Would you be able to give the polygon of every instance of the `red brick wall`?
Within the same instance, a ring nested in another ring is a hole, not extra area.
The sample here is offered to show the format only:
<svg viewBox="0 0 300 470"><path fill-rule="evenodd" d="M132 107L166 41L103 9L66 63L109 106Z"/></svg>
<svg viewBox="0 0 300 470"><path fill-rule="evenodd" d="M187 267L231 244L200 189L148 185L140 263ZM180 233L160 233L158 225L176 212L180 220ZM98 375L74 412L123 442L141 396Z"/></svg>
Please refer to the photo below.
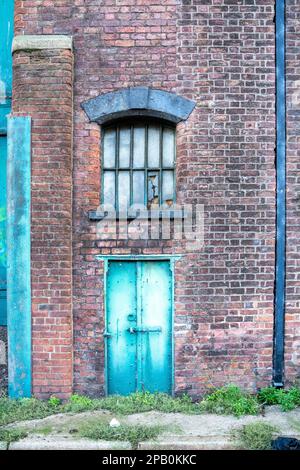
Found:
<svg viewBox="0 0 300 470"><path fill-rule="evenodd" d="M71 393L72 387L72 206L72 123L73 55L70 50L15 51L13 63L14 69L12 113L16 115L29 114L32 118L32 174L31 185L32 207L31 234L32 241L31 250L32 320L33 382L33 393L40 397L47 397L52 394L63 398Z"/></svg>
<svg viewBox="0 0 300 470"><path fill-rule="evenodd" d="M272 372L272 349L275 221L275 170L274 166L275 124L274 98L275 88L275 71L274 0L167 0L163 3L158 1L132 0L121 2L116 0L70 1L41 1L33 2L16 1L16 34L70 34L74 35L75 73L74 93L73 250L74 386L76 391L96 395L103 392L104 375L103 330L103 267L93 256L100 253L136 253L185 252L184 244L174 242L155 243L136 241L121 244L97 240L95 223L88 220L87 211L98 206L100 194L100 130L97 124L90 124L79 103L98 94L127 86L147 85L176 92L196 101L198 106L187 122L178 125L177 186L178 202L205 204L205 246L202 251L186 255L176 264L175 308L176 366L176 391L186 390L196 396L209 386L233 382L251 389L270 383Z"/></svg>
<svg viewBox="0 0 300 470"><path fill-rule="evenodd" d="M287 258L286 321L286 343L285 358L286 378L289 383L300 376L300 234L299 230L300 224L300 32L300 3L296 0L286 0L287 31L286 35L287 53L286 71L287 75Z"/></svg>
<svg viewBox="0 0 300 470"><path fill-rule="evenodd" d="M274 199L275 182L274 155L274 46L274 1L227 1L182 2L177 34L178 54L178 91L197 100L198 110L187 124L185 150L182 150L183 169L179 176L183 199L190 202L202 202L205 206L206 237L204 250L186 268L186 277L181 289L193 295L182 297L182 312L187 311L187 324L192 324L189 333L183 340L179 383L183 389L184 383L191 384L195 391L211 385L219 385L232 382L251 389L270 382L272 367L272 346L275 214Z"/></svg>

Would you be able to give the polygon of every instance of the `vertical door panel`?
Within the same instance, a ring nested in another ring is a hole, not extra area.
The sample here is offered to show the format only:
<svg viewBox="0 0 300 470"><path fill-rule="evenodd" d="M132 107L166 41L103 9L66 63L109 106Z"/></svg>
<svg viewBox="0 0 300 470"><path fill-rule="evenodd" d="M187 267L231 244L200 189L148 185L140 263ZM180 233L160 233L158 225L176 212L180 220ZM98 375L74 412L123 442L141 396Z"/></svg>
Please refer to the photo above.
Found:
<svg viewBox="0 0 300 470"><path fill-rule="evenodd" d="M142 373L138 375L139 388L145 390L152 392L160 392L171 393L172 389L172 280L169 262L149 261L141 263L141 274L139 278L141 283L140 289L141 299L141 308L138 314L138 324L144 332L140 333L138 343L140 351L138 358L140 365L139 369ZM161 329L161 331L154 331L157 329Z"/></svg>
<svg viewBox="0 0 300 470"><path fill-rule="evenodd" d="M107 339L107 361L108 393L126 395L136 391L136 342L137 338L136 334L130 333L128 329L136 327L136 263L132 262L110 262L107 277L107 332L111 335Z"/></svg>

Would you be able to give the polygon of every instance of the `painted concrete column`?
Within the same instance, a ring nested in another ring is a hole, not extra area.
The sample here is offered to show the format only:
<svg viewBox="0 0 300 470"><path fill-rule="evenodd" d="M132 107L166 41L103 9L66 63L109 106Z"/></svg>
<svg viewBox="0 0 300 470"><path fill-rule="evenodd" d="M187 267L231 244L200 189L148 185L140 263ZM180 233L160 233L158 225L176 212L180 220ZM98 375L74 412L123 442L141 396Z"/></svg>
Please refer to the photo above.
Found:
<svg viewBox="0 0 300 470"><path fill-rule="evenodd" d="M8 391L11 398L31 397L31 298L30 265L30 198L31 122L30 117L8 117L8 136L7 187L7 309L8 315L7 319L8 333Z"/></svg>
<svg viewBox="0 0 300 470"><path fill-rule="evenodd" d="M7 392L7 299L7 248L6 244L7 212L6 182L7 156L7 121L6 116L10 113L11 107L12 83L12 65L11 46L13 38L14 8L14 0L7 0L4 2L0 2L0 395Z"/></svg>
<svg viewBox="0 0 300 470"><path fill-rule="evenodd" d="M41 398L46 398L53 394L64 399L71 394L73 369L72 358L73 343L72 308L72 142L73 120L73 63L72 38L64 36L46 36L18 36L13 39L13 95L12 112L14 116L30 115L32 119L31 190L31 288L32 320L32 393ZM15 351L10 351L11 356Z"/></svg>

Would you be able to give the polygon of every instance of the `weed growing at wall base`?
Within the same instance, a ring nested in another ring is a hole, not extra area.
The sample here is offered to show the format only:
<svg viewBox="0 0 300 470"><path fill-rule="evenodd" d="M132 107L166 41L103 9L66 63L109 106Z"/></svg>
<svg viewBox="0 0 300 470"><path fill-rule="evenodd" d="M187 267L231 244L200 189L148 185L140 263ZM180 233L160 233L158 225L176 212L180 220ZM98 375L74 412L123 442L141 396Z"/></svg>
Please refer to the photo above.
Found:
<svg viewBox="0 0 300 470"><path fill-rule="evenodd" d="M283 389L277 389L273 387L262 388L258 394L258 398L260 402L266 405L280 405L283 411L289 411L295 408L300 405L300 388L295 386L287 390Z"/></svg>
<svg viewBox="0 0 300 470"><path fill-rule="evenodd" d="M189 414L195 414L200 413L199 404L193 402L191 398L187 395L183 395L182 397L174 398L166 394L158 393L152 394L148 392L139 392L126 396L122 396L114 395L99 399L91 399L87 397L74 394L64 408L65 411L77 412L90 410L103 409L119 414L124 415L140 412L145 412L154 410L167 413L174 412L179 412Z"/></svg>
<svg viewBox="0 0 300 470"><path fill-rule="evenodd" d="M12 400L4 397L0 399L0 426L2 426L14 422L35 419L43 418L52 414L62 412L62 408L59 406L54 406L48 401L44 401L33 398L25 398L17 400Z"/></svg>
<svg viewBox="0 0 300 470"><path fill-rule="evenodd" d="M200 404L200 409L204 412L229 415L232 414L236 416L249 415L256 415L260 410L260 405L256 397L243 392L240 388L233 385L229 385L216 390L205 398Z"/></svg>
<svg viewBox="0 0 300 470"><path fill-rule="evenodd" d="M154 410L167 413L171 413L176 412L190 414L196 414L200 412L199 405L198 403L193 403L192 399L186 395L181 396L183 397L173 398L168 395L160 393L155 394L138 392L127 396L110 396L101 400L101 406L102 408L118 414L128 414L140 412L145 412Z"/></svg>
<svg viewBox="0 0 300 470"><path fill-rule="evenodd" d="M33 398L14 400L4 397L0 398L0 427L15 422L42 418L59 413L77 413L96 410L107 410L120 415L126 415L151 411L159 411L163 413L177 413L192 414L211 413L240 416L247 415L258 415L264 405L270 405L279 404L283 411L288 411L300 405L300 391L299 387L293 387L288 390L277 390L271 387L261 390L257 396L244 392L238 386L230 385L215 390L201 401L195 402L187 395L175 398L165 394L158 393L154 394L137 392L127 396L120 396L114 395L103 398L93 399L75 394L71 396L68 402L63 403L55 397L51 397L47 402Z"/></svg>

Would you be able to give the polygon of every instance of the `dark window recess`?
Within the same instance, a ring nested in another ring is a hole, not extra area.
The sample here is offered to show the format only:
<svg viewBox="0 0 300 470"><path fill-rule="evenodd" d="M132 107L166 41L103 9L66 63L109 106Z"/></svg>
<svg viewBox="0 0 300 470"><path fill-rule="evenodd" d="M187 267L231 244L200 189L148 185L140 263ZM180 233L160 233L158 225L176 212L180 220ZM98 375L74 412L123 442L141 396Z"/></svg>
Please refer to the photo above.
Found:
<svg viewBox="0 0 300 470"><path fill-rule="evenodd" d="M175 127L159 123L140 123L136 122L132 124L127 123L104 128L102 142L102 160L103 164L102 181L102 203L114 206L117 211L124 211L133 206L144 206L148 209L161 207L168 208L175 202Z"/></svg>

